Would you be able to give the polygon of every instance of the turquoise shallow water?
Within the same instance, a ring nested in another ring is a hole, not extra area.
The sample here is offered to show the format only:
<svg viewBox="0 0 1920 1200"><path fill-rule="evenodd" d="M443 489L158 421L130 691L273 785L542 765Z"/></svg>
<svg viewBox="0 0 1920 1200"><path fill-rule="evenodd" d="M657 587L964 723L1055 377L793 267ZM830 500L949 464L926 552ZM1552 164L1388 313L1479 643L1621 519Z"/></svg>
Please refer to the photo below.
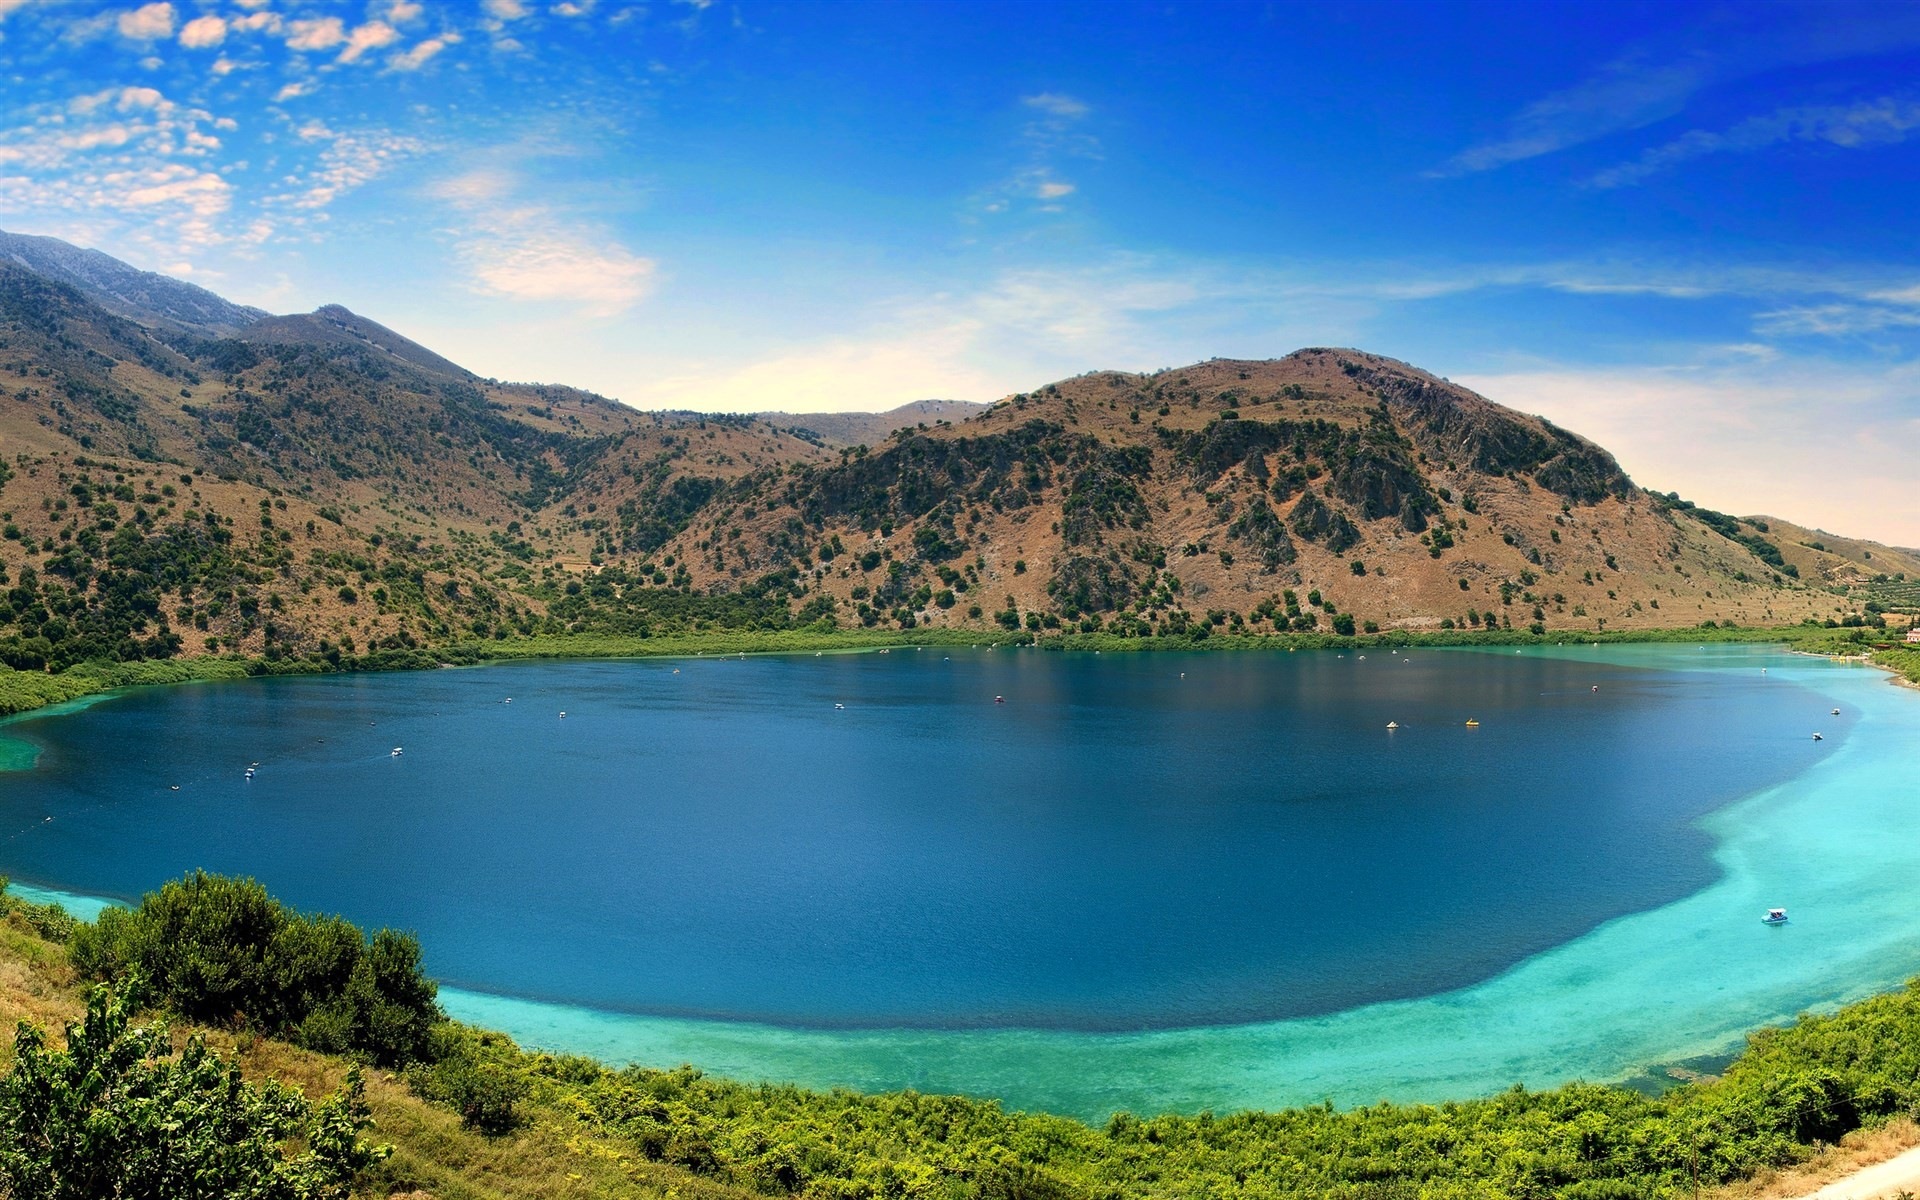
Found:
<svg viewBox="0 0 1920 1200"><path fill-rule="evenodd" d="M1114 1111L1269 1108L1328 1100L1343 1107L1382 1100L1433 1101L1485 1094L1516 1083L1542 1088L1575 1079L1622 1080L1649 1064L1726 1050L1755 1028L1897 986L1920 970L1920 770L1920 696L1892 687L1882 672L1775 654L1764 661L1770 677L1814 685L1862 714L1849 743L1794 778L1706 817L1723 877L1697 894L1648 912L1623 917L1477 985L1430 997L1367 1006L1322 1017L1125 1036L1034 1031L819 1033L602 1014L459 992L445 996L450 1011L477 1023L510 1030L532 1043L619 1060L696 1063L715 1074L881 1089L905 1086L1000 1096L1012 1103L1099 1119ZM1665 648L1607 648L1557 653L1671 668L1678 656ZM1789 904L1794 919L1785 929L1765 929L1756 918L1774 904Z"/></svg>
<svg viewBox="0 0 1920 1200"><path fill-rule="evenodd" d="M1541 1087L1573 1078L1621 1079L1649 1063L1722 1050L1759 1025L1896 985L1920 966L1920 841L1907 833L1920 801L1911 755L1920 742L1920 698L1890 686L1879 672L1779 654L1628 647L1557 649L1552 654L1608 667L1708 674L1746 687L1804 688L1845 708L1851 728L1789 776L1700 819L1713 847L1705 886L1648 911L1626 914L1470 986L1306 1017L1137 1032L1091 1032L1062 1029L800 1029L745 1022L642 1015L446 988L442 1000L453 1015L511 1033L529 1045L657 1065L690 1061L715 1074L878 1089L904 1086L998 1096L1013 1104L1098 1118L1117 1109L1148 1111L1452 1098L1483 1093L1518 1082ZM1764 929L1756 918L1770 904L1789 904L1795 919L1786 929ZM532 891L566 886L564 875L521 881Z"/></svg>

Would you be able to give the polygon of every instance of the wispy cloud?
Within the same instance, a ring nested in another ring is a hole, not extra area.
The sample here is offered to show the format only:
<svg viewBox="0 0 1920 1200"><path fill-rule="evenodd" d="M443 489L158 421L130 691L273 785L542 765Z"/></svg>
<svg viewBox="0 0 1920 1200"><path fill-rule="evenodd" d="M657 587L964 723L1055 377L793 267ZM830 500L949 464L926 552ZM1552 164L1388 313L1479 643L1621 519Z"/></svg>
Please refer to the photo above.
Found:
<svg viewBox="0 0 1920 1200"><path fill-rule="evenodd" d="M1758 313L1754 317L1756 330L1764 335L1780 337L1799 336L1841 337L1904 328L1920 328L1920 308L1851 303L1829 303L1791 306Z"/></svg>
<svg viewBox="0 0 1920 1200"><path fill-rule="evenodd" d="M355 27L349 35L345 46L337 60L342 63L352 63L370 51L388 46L399 40L400 34L394 27L383 21L375 20Z"/></svg>
<svg viewBox="0 0 1920 1200"><path fill-rule="evenodd" d="M0 203L13 212L57 214L65 220L112 214L133 218L147 229L144 240L178 257L180 252L221 242L219 220L231 207L233 187L208 160L221 146L221 136L232 124L202 109L177 103L152 86L123 86L83 94L63 104L41 104L19 114L20 124L0 131Z"/></svg>
<svg viewBox="0 0 1920 1200"><path fill-rule="evenodd" d="M1815 142L1841 148L1856 149L1898 144L1920 131L1920 101L1908 96L1887 96L1851 104L1790 107L1742 121L1723 131L1693 130L1647 151L1635 159L1596 174L1590 182L1599 188L1612 188L1639 183L1650 176L1696 158L1722 153L1748 153L1786 142Z"/></svg>
<svg viewBox="0 0 1920 1200"><path fill-rule="evenodd" d="M403 72L417 71L449 47L461 41L458 34L448 32L435 37L424 39L406 50L388 57L388 65L391 70Z"/></svg>
<svg viewBox="0 0 1920 1200"><path fill-rule="evenodd" d="M568 306L595 318L612 317L633 307L651 292L658 269L655 261L635 254L610 234L557 210L549 203L524 199L520 179L504 171L473 172L442 182L434 193L460 215L452 236L473 290L483 295Z"/></svg>
<svg viewBox="0 0 1920 1200"><path fill-rule="evenodd" d="M422 154L428 147L422 140L380 129L340 132L317 120L301 123L294 131L299 141L318 148L317 159L312 167L282 178L280 190L268 198L266 203L283 206L298 213L317 214L334 203L341 196L372 181L402 161Z"/></svg>
<svg viewBox="0 0 1920 1200"><path fill-rule="evenodd" d="M1694 44L1679 50L1640 45L1602 65L1585 79L1525 105L1498 133L1459 152L1428 175L1436 178L1492 170L1614 134L1643 128L1682 113L1691 99L1704 89L1785 67L1889 53L1920 45L1920 9L1854 3L1776 5L1759 33L1736 27L1704 27L1690 31Z"/></svg>
<svg viewBox="0 0 1920 1200"><path fill-rule="evenodd" d="M1029 114L1018 135L1019 152L1025 161L1007 177L975 197L974 207L980 214L995 215L1020 210L1048 213L1063 211L1061 201L1079 191L1077 185L1061 177L1068 159L1098 157L1099 144L1083 127L1093 110L1088 102L1060 92L1042 92L1022 97L1021 105Z"/></svg>

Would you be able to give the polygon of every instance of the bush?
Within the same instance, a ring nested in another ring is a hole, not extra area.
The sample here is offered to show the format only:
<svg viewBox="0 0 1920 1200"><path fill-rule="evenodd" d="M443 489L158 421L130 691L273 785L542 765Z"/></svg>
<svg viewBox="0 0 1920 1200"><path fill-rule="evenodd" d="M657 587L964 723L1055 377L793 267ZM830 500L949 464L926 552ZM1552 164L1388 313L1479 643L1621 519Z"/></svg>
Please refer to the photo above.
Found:
<svg viewBox="0 0 1920 1200"><path fill-rule="evenodd" d="M406 1075L410 1090L423 1098L448 1105L460 1114L463 1124L490 1137L502 1136L520 1125L519 1103L526 1097L530 1086L515 1065L516 1049L504 1039L447 1022L433 1030L433 1062L416 1064Z"/></svg>
<svg viewBox="0 0 1920 1200"><path fill-rule="evenodd" d="M168 1037L157 1029L129 1026L137 984L112 995L103 987L92 990L83 1023L66 1027L66 1050L49 1050L44 1032L23 1022L15 1037L15 1067L0 1083L0 1192L12 1200L77 1200L94 1197L162 1197L195 1200L254 1197L264 1200L345 1200L355 1176L392 1152L358 1140L369 1119L357 1071L345 1087L315 1108L298 1092L272 1081L258 1088L242 1082L238 1066L221 1060L196 1036L175 1059ZM290 1144L302 1150L289 1158Z"/></svg>
<svg viewBox="0 0 1920 1200"><path fill-rule="evenodd" d="M358 928L339 918L301 915L274 901L257 881L197 873L145 896L137 909L107 909L95 924L75 928L68 953L84 976L112 982L136 973L151 981L158 1000L189 1019L218 1024L241 1024L321 1051L362 1056L382 1065L404 1064L426 1054L428 1033L439 1017L436 986L421 973L419 944L410 936L382 929L369 942Z"/></svg>

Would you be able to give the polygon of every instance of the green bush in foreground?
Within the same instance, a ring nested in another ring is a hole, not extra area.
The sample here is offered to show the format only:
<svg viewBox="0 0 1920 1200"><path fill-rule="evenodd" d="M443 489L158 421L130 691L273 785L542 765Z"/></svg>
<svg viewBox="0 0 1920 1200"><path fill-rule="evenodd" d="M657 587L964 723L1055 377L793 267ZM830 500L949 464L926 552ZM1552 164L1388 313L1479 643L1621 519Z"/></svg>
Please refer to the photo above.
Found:
<svg viewBox="0 0 1920 1200"><path fill-rule="evenodd" d="M151 982L159 1000L186 1018L213 1024L241 1024L317 1051L363 1057L382 1065L399 1065L425 1056L431 1027L438 1021L437 988L421 971L419 945L412 936L381 929L369 939L342 918L298 914L275 901L258 882L197 872L144 897L138 908L104 910L96 923L73 929L68 955L82 975L116 981L136 973Z"/></svg>
<svg viewBox="0 0 1920 1200"><path fill-rule="evenodd" d="M347 1196L354 1177L390 1152L358 1140L369 1119L356 1073L346 1087L315 1108L297 1092L271 1082L259 1088L243 1083L237 1066L224 1062L195 1037L176 1058L163 1031L129 1024L134 987L113 995L101 986L90 993L84 1022L66 1027L66 1050L49 1050L43 1031L23 1022L16 1033L14 1068L0 1082L0 1193L12 1200L149 1200L330 1200ZM291 1155L285 1147L297 1141L304 1151Z"/></svg>

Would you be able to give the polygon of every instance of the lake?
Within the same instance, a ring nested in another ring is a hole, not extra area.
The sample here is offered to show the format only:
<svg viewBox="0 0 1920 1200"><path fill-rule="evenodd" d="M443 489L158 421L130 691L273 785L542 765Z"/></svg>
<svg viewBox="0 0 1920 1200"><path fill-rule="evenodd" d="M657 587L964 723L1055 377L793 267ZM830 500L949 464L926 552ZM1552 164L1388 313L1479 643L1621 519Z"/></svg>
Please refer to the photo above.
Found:
<svg viewBox="0 0 1920 1200"><path fill-rule="evenodd" d="M35 769L9 775L0 805L0 865L24 882L126 899L195 867L258 877L288 903L417 931L452 1008L544 1045L704 1066L805 1082L954 1087L1067 1111L1236 1103L1248 1065L1214 1058L1258 1030L1301 1030L1487 988L1636 919L1671 910L1730 882L1721 814L1816 778L1836 761L1879 760L1861 722L1920 707L1865 673L1764 649L1627 649L1104 655L929 648L865 654L523 664L441 672L256 681L137 690L77 713L15 721L3 732L38 748ZM1094 1061L1122 1048L1186 1066L1106 1090ZM1761 929L1756 899L1723 920L1763 953L1805 931ZM1244 1102L1300 1100L1295 1072ZM1707 1048L1700 1029L1670 1030L1671 1052Z"/></svg>

